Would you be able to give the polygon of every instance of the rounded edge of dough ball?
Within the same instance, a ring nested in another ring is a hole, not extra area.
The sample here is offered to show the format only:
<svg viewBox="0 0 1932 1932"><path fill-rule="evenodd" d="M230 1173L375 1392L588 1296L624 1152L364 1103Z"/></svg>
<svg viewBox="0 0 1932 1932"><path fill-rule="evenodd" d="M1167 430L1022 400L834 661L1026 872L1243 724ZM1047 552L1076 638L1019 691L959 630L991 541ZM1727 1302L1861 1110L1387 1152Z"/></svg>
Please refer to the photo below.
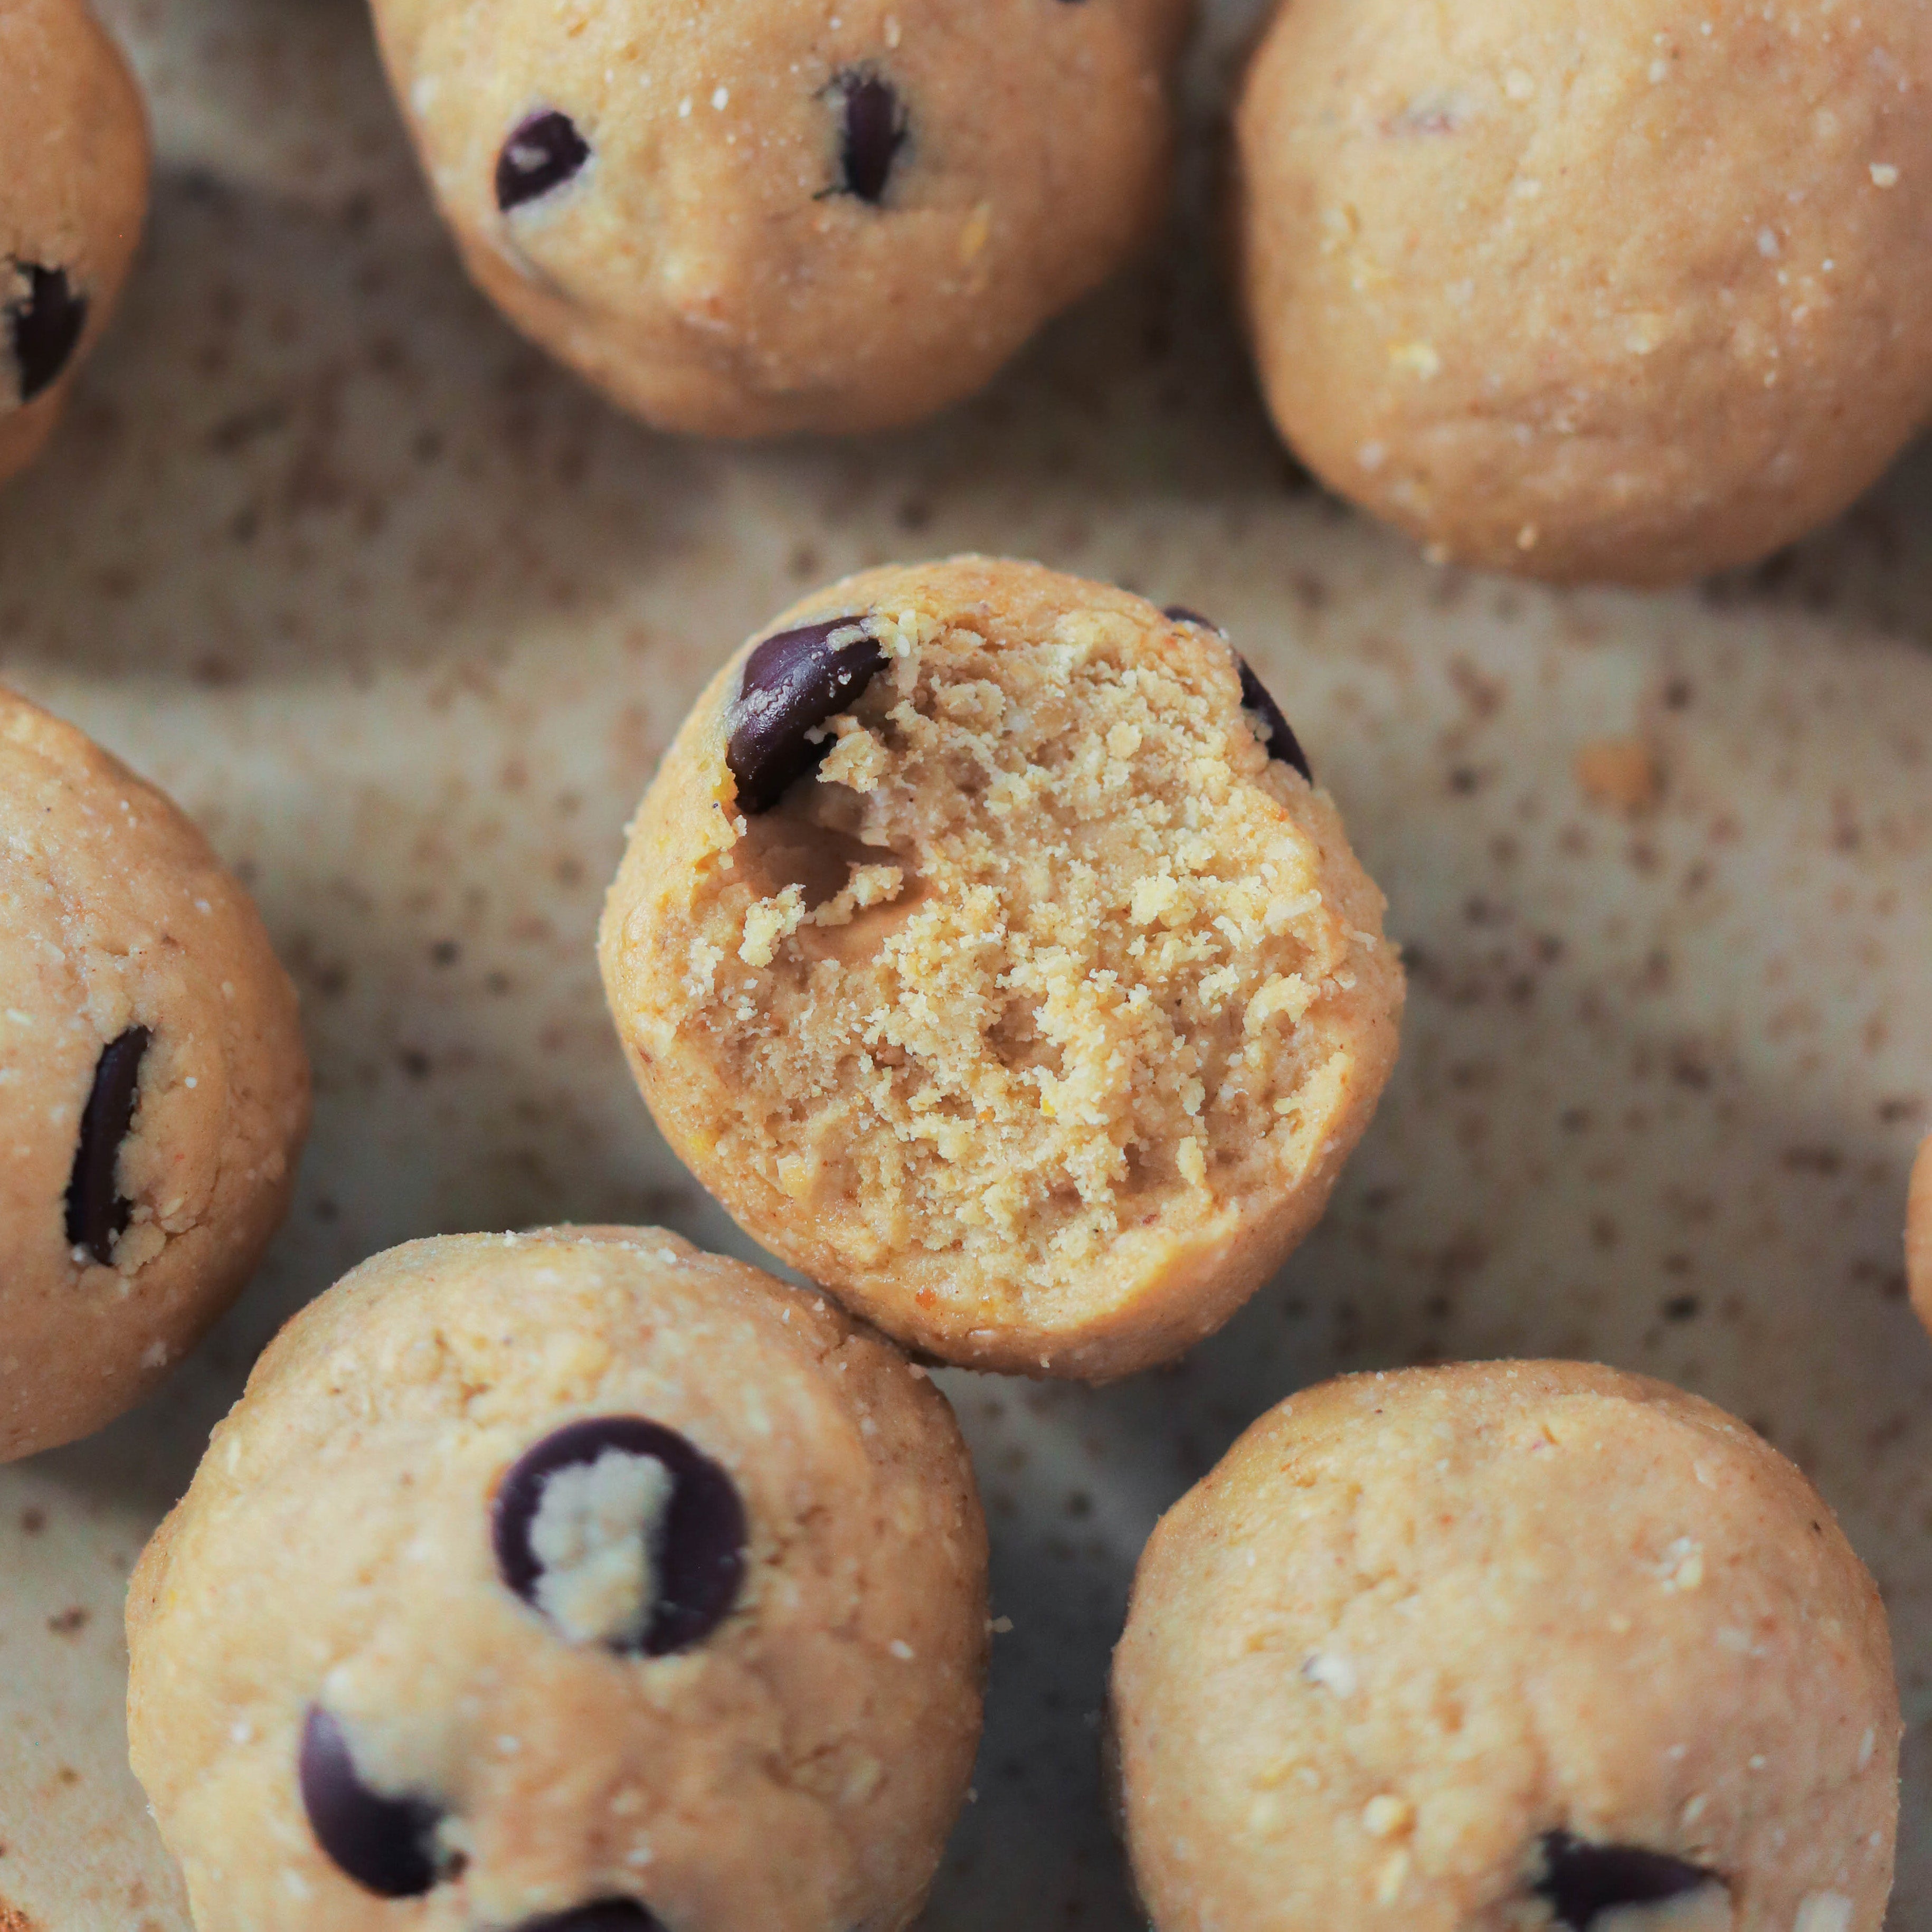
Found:
<svg viewBox="0 0 1932 1932"><path fill-rule="evenodd" d="M1724 1880L1723 1891L1680 1871L1675 1912L1596 1910L1596 1932L1726 1932L1761 1928L1877 1932L1892 1880L1900 1724L1886 1616L1876 1586L1805 1477L1750 1430L1708 1402L1649 1379L1579 1363L1501 1362L1351 1376L1299 1394L1259 1420L1159 1523L1141 1559L1111 1685L1130 1859L1158 1932L1329 1932L1333 1926L1400 1922L1431 1932L1526 1932L1550 1923L1550 1834L1662 1854Z"/></svg>
<svg viewBox="0 0 1932 1932"><path fill-rule="evenodd" d="M1882 473L1932 412L1932 18L1904 0L1877 0L1857 15L1724 14L1713 33L1654 0L1600 15L1565 0L1503 0L1418 18L1389 0L1296 0L1277 11L1243 82L1235 114L1240 295L1270 410L1284 440L1329 487L1421 542L1432 558L1552 580L1666 584L1755 561L1839 514Z"/></svg>
<svg viewBox="0 0 1932 1932"><path fill-rule="evenodd" d="M1176 1356L1227 1321L1317 1221L1394 1064L1403 981L1378 890L1353 855L1333 799L1267 748L1233 648L1205 622L1167 616L1138 596L1025 563L970 557L866 572L804 598L732 656L696 703L646 794L602 917L599 954L611 1010L641 1090L670 1145L752 1236L904 1342L961 1365L1104 1381ZM826 726L838 747L765 812L744 813L728 751L745 664L761 643L850 611L862 614L887 663ZM1040 854L1058 855L1048 887Z"/></svg>
<svg viewBox="0 0 1932 1932"><path fill-rule="evenodd" d="M704 8L615 4L560 33L544 0L488 0L461 12L431 0L383 0L375 14L386 67L427 176L472 278L516 328L624 408L662 430L731 438L884 431L930 416L982 388L1047 322L1104 282L1150 238L1168 202L1174 138L1172 76L1192 0L992 0L977 10L932 9L922 0L848 0L831 14L805 0ZM496 175L513 133L543 114L562 115L586 158L558 136L568 173L529 200L500 208ZM845 100L864 83L890 89L882 121L895 131L883 182L853 192L844 154Z"/></svg>
<svg viewBox="0 0 1932 1932"><path fill-rule="evenodd" d="M1921 1142L1911 1173L1906 1226L1906 1249L1909 1292L1913 1307L1928 1330L1932 1330L1932 1135Z"/></svg>
<svg viewBox="0 0 1932 1932"><path fill-rule="evenodd" d="M356 1932L391 1914L440 1932L518 1926L601 1899L637 1900L670 1930L754 1924L784 1932L862 1925L897 1932L920 1909L965 1794L979 1737L987 1647L986 1530L969 1458L950 1407L925 1372L821 1297L652 1228L563 1228L418 1240L371 1258L293 1318L269 1346L133 1576L128 1604L130 1756L186 1882L198 1932ZM677 1432L735 1488L748 1532L742 1568L720 1618L664 1654L558 1625L542 1596L514 1588L502 1568L497 1516L510 1472L563 1429L606 1417L640 1418ZM298 1773L313 1708L333 1719L367 1789L427 1808L412 1839L438 1856L430 1888L386 1908L322 1849Z"/></svg>
<svg viewBox="0 0 1932 1932"><path fill-rule="evenodd" d="M33 462L52 433L80 368L94 350L117 304L145 222L152 156L146 108L137 81L118 46L82 0L10 0L7 20L0 24L0 75L13 105L32 99L38 112L8 114L0 128L0 484ZM18 397L22 370L14 348L17 312L34 298L28 266L63 274L88 304L80 332L55 375L24 403Z"/></svg>
<svg viewBox="0 0 1932 1932"><path fill-rule="evenodd" d="M0 1064L12 1077L0 1087L0 1138L12 1154L0 1171L0 1462L53 1447L101 1426L148 1394L240 1294L286 1211L310 1113L310 1080L295 992L248 894L178 808L71 725L0 688ZM90 1100L110 1046L141 1028L132 1114L104 1172L125 1220L107 1242L107 1262L70 1238L69 1208Z"/></svg>

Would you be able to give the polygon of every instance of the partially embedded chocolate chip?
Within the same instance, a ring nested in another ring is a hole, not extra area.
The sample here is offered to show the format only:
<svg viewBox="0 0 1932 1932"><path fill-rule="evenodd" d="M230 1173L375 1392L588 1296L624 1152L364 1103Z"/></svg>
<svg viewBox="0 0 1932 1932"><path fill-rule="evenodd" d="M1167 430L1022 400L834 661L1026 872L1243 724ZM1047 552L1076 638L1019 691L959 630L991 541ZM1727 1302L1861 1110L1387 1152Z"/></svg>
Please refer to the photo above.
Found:
<svg viewBox="0 0 1932 1932"><path fill-rule="evenodd" d="M1293 767L1312 784L1312 774L1308 760L1282 712L1245 659L1237 652L1235 659L1240 676L1243 707L1259 716L1264 724L1263 742L1270 758ZM1186 623L1214 632L1225 640L1228 634L1222 628L1184 606L1167 606L1162 614L1172 622Z"/></svg>
<svg viewBox="0 0 1932 1932"><path fill-rule="evenodd" d="M369 1789L358 1774L344 1731L338 1720L319 1706L310 1706L305 1720L298 1752L298 1778L304 1807L318 1845L341 1870L368 1891L388 1899L417 1896L432 1890L439 1879L434 1836L443 1814L440 1807L418 1796L386 1797Z"/></svg>
<svg viewBox="0 0 1932 1932"><path fill-rule="evenodd" d="M591 150L569 116L556 110L544 110L530 115L510 134L499 154L495 175L495 194L499 209L506 213L545 195L573 178L590 158Z"/></svg>
<svg viewBox="0 0 1932 1932"><path fill-rule="evenodd" d="M104 1048L96 1063L91 1093L82 1115L76 1151L65 1197L65 1234L70 1246L86 1250L99 1264L110 1264L116 1243L131 1218L131 1204L118 1193L117 1162L136 1110L141 1064L152 1036L148 1028L139 1025L127 1029Z"/></svg>
<svg viewBox="0 0 1932 1932"><path fill-rule="evenodd" d="M842 103L843 118L841 156L842 185L844 191L874 206L883 200L896 159L908 136L907 121L896 91L884 79L859 70L839 74L834 87Z"/></svg>
<svg viewBox="0 0 1932 1932"><path fill-rule="evenodd" d="M84 332L88 308L88 297L72 287L65 269L19 262L15 266L28 284L26 296L8 305L6 313L14 356L17 365L19 397L22 404L30 401L56 382L68 364Z"/></svg>
<svg viewBox="0 0 1932 1932"><path fill-rule="evenodd" d="M611 1898L593 1902L557 1915L526 1921L517 1928L517 1932L664 1932L660 1921L639 1903L626 1898Z"/></svg>
<svg viewBox="0 0 1932 1932"><path fill-rule="evenodd" d="M496 1496L492 1532L499 1572L507 1586L576 1642L601 1642L613 1650L660 1656L689 1648L711 1634L733 1606L742 1581L748 1526L742 1502L730 1475L676 1431L639 1417L611 1415L572 1424L538 1442L506 1474Z"/></svg>
<svg viewBox="0 0 1932 1932"><path fill-rule="evenodd" d="M1592 1844L1560 1829L1545 1834L1539 1843L1544 1870L1532 1888L1550 1904L1556 1921L1576 1932L1588 1932L1598 1915L1622 1908L1663 1902L1724 1882L1718 1874L1668 1854L1634 1846Z"/></svg>
<svg viewBox="0 0 1932 1932"><path fill-rule="evenodd" d="M746 662L738 694L727 711L727 764L736 782L740 808L753 816L772 808L791 784L816 768L830 749L830 738L814 741L811 734L854 702L887 660L878 641L860 631L862 617L848 614L778 634L760 642Z"/></svg>

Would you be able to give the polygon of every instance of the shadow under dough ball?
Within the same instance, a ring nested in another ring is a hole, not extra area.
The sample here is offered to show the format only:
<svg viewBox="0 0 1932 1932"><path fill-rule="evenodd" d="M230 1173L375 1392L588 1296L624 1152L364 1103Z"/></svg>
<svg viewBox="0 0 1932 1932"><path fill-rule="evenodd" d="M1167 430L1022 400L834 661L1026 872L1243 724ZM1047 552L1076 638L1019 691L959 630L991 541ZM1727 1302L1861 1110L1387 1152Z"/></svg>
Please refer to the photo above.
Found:
<svg viewBox="0 0 1932 1932"><path fill-rule="evenodd" d="M376 22L387 66L430 181L473 277L518 327L635 413L663 428L728 436L879 429L925 416L982 387L1044 322L1108 276L1152 232L1166 202L1173 130L1168 89L1190 0L993 0L971 8L918 0L886 14L786 0L728 0L704 8L610 0L589 32L564 34L538 0L377 0Z"/></svg>
<svg viewBox="0 0 1932 1932"><path fill-rule="evenodd" d="M644 800L603 918L599 950L610 1005L646 1098L671 1146L753 1237L900 1340L951 1362L1102 1380L1174 1357L1226 1320L1314 1222L1372 1111L1395 1056L1402 976L1380 927L1383 907L1286 717L1223 634L1199 616L1029 565L972 558L872 572L815 594L736 653L698 700Z"/></svg>
<svg viewBox="0 0 1932 1932"><path fill-rule="evenodd" d="M374 1258L294 1318L268 1350L134 1577L128 1605L130 1756L186 1881L196 1932L330 1932L373 1924L395 1900L423 1924L525 1932L659 1932L704 1926L899 1932L918 1912L962 1802L979 1736L987 1635L986 1532L970 1464L951 1409L928 1377L824 1299L652 1228L560 1228L417 1241Z"/></svg>
<svg viewBox="0 0 1932 1932"><path fill-rule="evenodd" d="M1157 1932L1320 1932L1378 1924L1630 1932L1879 1932L1892 1876L1901 1726L1885 1614L1875 1586L1805 1478L1751 1431L1712 1405L1654 1382L1581 1364L1508 1362L1348 1377L1298 1394L1261 1419L1161 1521L1141 1559L1112 1683L1113 1766L1136 1883Z"/></svg>
<svg viewBox="0 0 1932 1932"><path fill-rule="evenodd" d="M10 1149L0 1184L0 1461L53 1446L104 1425L148 1392L228 1306L250 1275L286 1210L309 1115L309 1079L293 992L247 895L178 809L69 725L0 690L0 1142Z"/></svg>
<svg viewBox="0 0 1932 1932"><path fill-rule="evenodd" d="M1268 404L1283 437L1329 486L1417 537L1436 558L1564 581L1673 582L1757 560L1843 512L1926 423L1932 395L1932 14L1914 0L1880 0L1855 10L1724 8L1702 16L1652 0L1607 14L1576 0L1499 0L1418 15L1400 0L1298 0L1278 11L1242 86L1235 118L1240 295Z"/></svg>
<svg viewBox="0 0 1932 1932"><path fill-rule="evenodd" d="M127 273L145 217L150 158L145 110L126 62L82 0L8 0L0 52L0 481L18 472L40 452L62 410L72 374L105 323Z"/></svg>

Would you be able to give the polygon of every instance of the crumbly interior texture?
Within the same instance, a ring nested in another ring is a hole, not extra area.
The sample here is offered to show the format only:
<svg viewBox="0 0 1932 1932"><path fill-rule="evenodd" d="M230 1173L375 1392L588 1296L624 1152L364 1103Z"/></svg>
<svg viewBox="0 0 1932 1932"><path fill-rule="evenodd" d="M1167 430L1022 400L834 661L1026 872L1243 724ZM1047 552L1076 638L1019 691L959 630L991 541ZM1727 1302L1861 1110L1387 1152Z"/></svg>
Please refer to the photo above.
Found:
<svg viewBox="0 0 1932 1932"><path fill-rule="evenodd" d="M647 1095L681 1153L755 1234L892 1330L946 1354L1012 1367L1106 1375L1174 1352L1223 1320L1314 1218L1392 1062L1402 982L1377 892L1354 860L1329 798L1267 754L1243 710L1235 658L1212 632L1171 622L1138 598L1027 566L971 561L854 579L782 622L862 610L890 662L845 715L822 766L763 816L742 815L724 759L724 710L736 687L736 663L706 696L648 799L605 920L606 981Z"/></svg>
<svg viewBox="0 0 1932 1932"><path fill-rule="evenodd" d="M1921 1144L1912 1171L1908 1205L1906 1240L1908 1280L1911 1300L1922 1322L1932 1329L1932 1136Z"/></svg>
<svg viewBox="0 0 1932 1932"><path fill-rule="evenodd" d="M84 332L58 380L22 404L18 368L10 343L0 339L0 481L26 466L44 446L64 403L74 373L107 322L139 241L146 202L150 155L144 106L126 62L83 0L10 0L0 16L0 94L10 105L0 124L0 297L10 307L28 292L18 278L21 263L63 270L89 304Z"/></svg>
<svg viewBox="0 0 1932 1932"><path fill-rule="evenodd" d="M74 728L9 693L0 691L0 1461L50 1447L100 1426L151 1390L239 1293L286 1210L310 1111L309 1077L294 993L247 895L178 809ZM104 1265L68 1240L65 1205L86 1108L104 1048L134 1026L149 1030L134 1114L115 1168L129 1216Z"/></svg>
<svg viewBox="0 0 1932 1932"><path fill-rule="evenodd" d="M667 1927L897 1932L917 1911L964 1792L978 1736L986 1638L985 1531L963 1444L946 1402L921 1370L824 1300L653 1229L562 1229L417 1242L374 1258L297 1317L266 1353L134 1576L128 1607L130 1755L187 1885L197 1932L360 1932L388 1917L435 1932L509 1926L611 1897L638 1900ZM744 1504L750 1534L745 1580L730 1614L693 1648L655 1658L573 1641L501 1582L491 1551L491 1501L506 1470L551 1430L586 1418L628 1414L673 1427L729 1473ZM317 1700L338 1720L370 1788L434 1802L448 1869L429 1894L386 1906L332 1864L307 1824L296 1773L304 1714Z"/></svg>
<svg viewBox="0 0 1932 1932"><path fill-rule="evenodd" d="M1599 1912L1592 1932L1877 1932L1892 1874L1900 1723L1885 1617L1876 1588L1810 1485L1759 1437L1710 1405L1648 1381L1581 1364L1503 1363L1351 1378L1298 1395L1260 1420L1161 1522L1142 1558L1113 1676L1112 1713L1126 1837L1138 1886L1158 1932L1320 1932L1387 1924L1420 1932L1528 1932L1553 1922L1534 1888L1546 1833L1666 1854L1720 1876L1662 1908Z"/></svg>
<svg viewBox="0 0 1932 1932"><path fill-rule="evenodd" d="M1418 536L1438 557L1552 578L1666 583L1755 560L1838 513L1880 473L1932 410L1932 13L1918 2L1687 11L1664 0L1490 0L1419 14L1400 0L1299 0L1279 10L1244 81L1236 116L1242 296L1269 405L1285 437L1330 485Z"/></svg>
<svg viewBox="0 0 1932 1932"><path fill-rule="evenodd" d="M1189 0L1111 0L1104 6L999 0L380 0L374 15L388 70L430 182L473 277L514 323L628 408L664 428L729 436L874 428L913 420L980 388L1045 320L1112 272L1156 226L1166 198L1173 128L1168 83L1190 11ZM498 157L512 130L536 107L567 114L590 153L568 184L505 215L493 187ZM856 76L890 88L900 140L882 194L868 202L842 185L840 88Z"/></svg>

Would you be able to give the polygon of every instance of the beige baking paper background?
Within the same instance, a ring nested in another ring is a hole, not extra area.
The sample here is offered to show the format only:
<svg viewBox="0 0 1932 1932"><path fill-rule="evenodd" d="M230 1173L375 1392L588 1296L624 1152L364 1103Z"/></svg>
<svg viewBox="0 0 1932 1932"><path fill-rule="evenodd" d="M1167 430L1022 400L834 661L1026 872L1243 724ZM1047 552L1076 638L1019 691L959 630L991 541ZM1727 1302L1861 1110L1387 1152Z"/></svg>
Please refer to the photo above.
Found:
<svg viewBox="0 0 1932 1932"><path fill-rule="evenodd" d="M406 154L356 0L109 0L152 98L161 154L150 238L121 315L45 463L0 496L0 675L77 721L178 797L249 881L303 992L320 1103L296 1210L265 1273L212 1342L149 1408L88 1443L0 1472L0 1918L7 1932L181 1932L180 1894L124 1762L120 1609L128 1570L262 1344L286 1315L365 1254L414 1234L572 1219L658 1219L705 1243L748 1250L656 1140L618 1058L594 974L590 934L625 822L682 710L724 651L804 588L880 560L976 548L1024 554L1206 610L1228 626L1291 716L1391 904L1412 987L1401 1067L1324 1228L1224 1334L1177 1369L1100 1392L952 1376L994 1529L998 1640L985 1753L926 1922L944 1932L1123 1932L1132 1924L1099 1797L1096 1716L1134 1558L1154 1516L1272 1400L1337 1370L1504 1353L1590 1355L1673 1378L1745 1414L1814 1474L1885 1587L1910 1723L1897 1928L1931 1916L1932 1353L1904 1301L1900 1239L1906 1167L1932 1093L1932 462L1918 457L1845 523L1754 574L1672 597L1556 594L1436 569L1307 486L1268 435L1200 242L1180 243L1053 331L992 393L923 432L861 444L737 450L658 439L620 418L517 340L464 286ZM1243 21L1228 14L1197 58L1196 194Z"/></svg>

